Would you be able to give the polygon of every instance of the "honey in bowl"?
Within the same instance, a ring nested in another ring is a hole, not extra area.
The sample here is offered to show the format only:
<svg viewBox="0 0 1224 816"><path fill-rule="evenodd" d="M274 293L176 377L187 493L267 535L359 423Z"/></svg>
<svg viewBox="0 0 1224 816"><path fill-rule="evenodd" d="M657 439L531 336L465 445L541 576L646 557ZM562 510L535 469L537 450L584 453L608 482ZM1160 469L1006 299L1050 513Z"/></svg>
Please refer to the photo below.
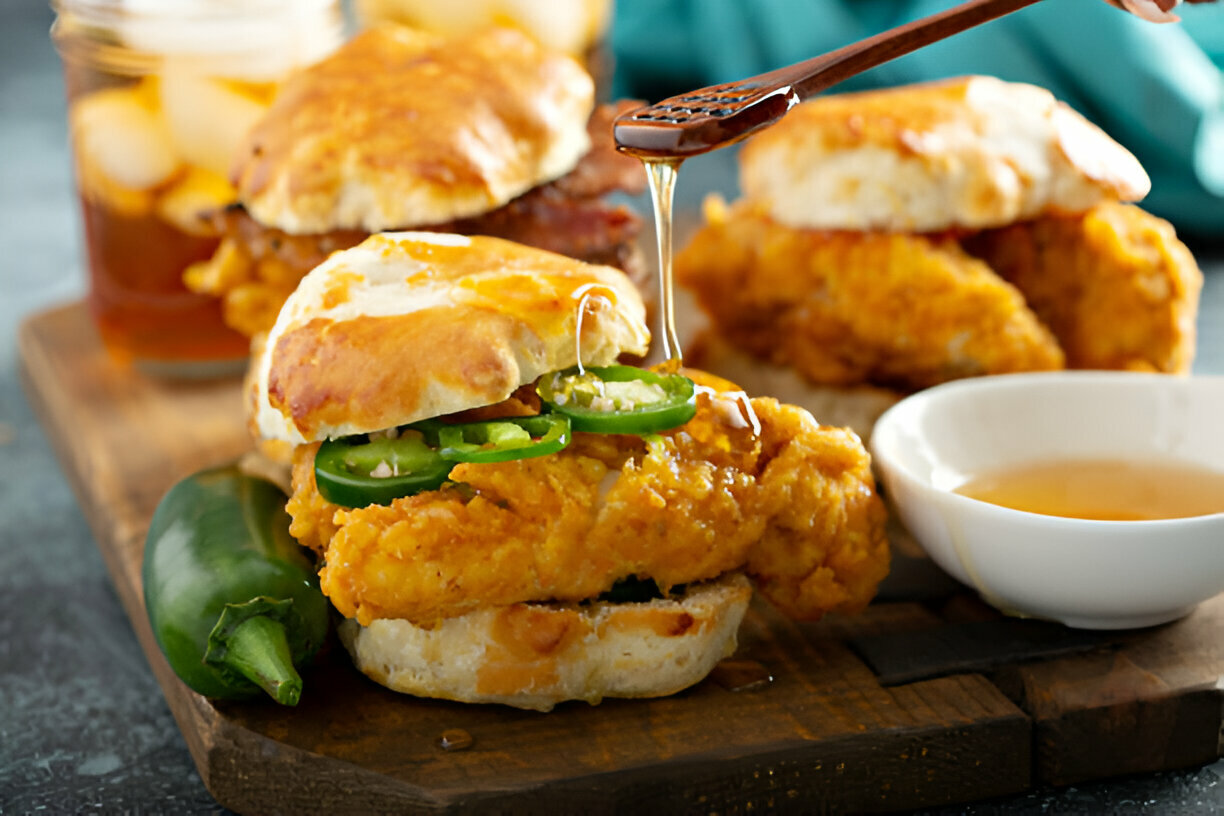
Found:
<svg viewBox="0 0 1224 816"><path fill-rule="evenodd" d="M1095 520L1132 521L1185 518L1224 512L1224 472L1177 460L1084 459L1037 462L990 471L974 476L956 488L955 492L975 499L1018 510L1046 515Z"/></svg>

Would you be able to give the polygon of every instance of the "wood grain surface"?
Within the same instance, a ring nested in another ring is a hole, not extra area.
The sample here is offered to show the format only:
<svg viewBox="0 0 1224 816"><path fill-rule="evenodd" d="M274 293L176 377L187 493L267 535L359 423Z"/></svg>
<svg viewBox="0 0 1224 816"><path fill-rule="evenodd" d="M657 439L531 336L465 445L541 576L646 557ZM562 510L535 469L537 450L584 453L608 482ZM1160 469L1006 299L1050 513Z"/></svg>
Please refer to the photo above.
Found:
<svg viewBox="0 0 1224 816"><path fill-rule="evenodd" d="M974 800L1103 777L1206 763L1220 757L1221 694L1217 679L1224 673L1224 597L1204 604L1182 621L1143 631L1085 635L1054 625L1002 618L933 567L898 531L894 569L875 603L861 616L797 625L755 602L743 625L736 659L763 667L773 680L742 691L722 673L671 699L564 704L548 714L416 699L388 691L361 676L334 644L304 675L306 692L295 710L268 703L213 704L179 683L156 648L143 607L139 575L144 533L158 499L176 480L206 466L234 459L248 449L237 381L157 382L115 365L101 349L83 305L73 304L32 317L19 330L22 373L28 393L89 521L114 583L207 787L222 805L245 814L367 812L435 813L648 812L886 812ZM449 729L463 729L474 739L469 749L447 752L438 740Z"/></svg>

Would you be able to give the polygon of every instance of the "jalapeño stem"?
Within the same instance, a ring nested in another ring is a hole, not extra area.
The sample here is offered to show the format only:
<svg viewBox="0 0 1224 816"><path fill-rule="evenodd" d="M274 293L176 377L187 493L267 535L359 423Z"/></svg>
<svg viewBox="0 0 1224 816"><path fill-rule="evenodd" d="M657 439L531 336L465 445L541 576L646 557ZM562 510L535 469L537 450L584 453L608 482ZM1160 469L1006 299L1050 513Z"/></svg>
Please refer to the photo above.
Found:
<svg viewBox="0 0 1224 816"><path fill-rule="evenodd" d="M242 622L225 638L226 652L221 662L259 686L280 704L296 705L301 695L302 681L293 664L284 626L281 622L264 615L257 615Z"/></svg>

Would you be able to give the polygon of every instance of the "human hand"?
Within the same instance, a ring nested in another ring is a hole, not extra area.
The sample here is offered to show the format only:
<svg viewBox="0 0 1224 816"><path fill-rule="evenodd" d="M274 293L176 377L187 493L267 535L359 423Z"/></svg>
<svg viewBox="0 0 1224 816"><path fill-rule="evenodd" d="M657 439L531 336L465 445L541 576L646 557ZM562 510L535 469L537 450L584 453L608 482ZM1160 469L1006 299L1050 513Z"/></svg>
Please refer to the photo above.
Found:
<svg viewBox="0 0 1224 816"><path fill-rule="evenodd" d="M1106 0L1112 4L1151 22L1177 22L1180 18L1171 11L1180 4L1181 0ZM1202 2L1210 2L1214 0L1186 0L1193 3Z"/></svg>

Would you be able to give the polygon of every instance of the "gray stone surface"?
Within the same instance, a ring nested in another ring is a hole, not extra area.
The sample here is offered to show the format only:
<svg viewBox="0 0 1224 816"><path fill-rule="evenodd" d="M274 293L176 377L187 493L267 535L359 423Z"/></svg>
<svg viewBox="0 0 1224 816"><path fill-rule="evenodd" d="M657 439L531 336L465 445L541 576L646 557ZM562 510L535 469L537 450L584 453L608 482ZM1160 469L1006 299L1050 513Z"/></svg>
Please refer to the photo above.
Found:
<svg viewBox="0 0 1224 816"><path fill-rule="evenodd" d="M76 213L68 168L61 82L57 60L47 35L52 16L41 0L0 0L0 322L6 327L0 334L0 813L225 813L206 792L116 597L96 547L16 377L14 330L20 318L45 306L79 297L83 289ZM1193 813L1224 809L1223 763L1210 766L951 809L946 813ZM1203 310L1216 318L1202 330L1198 370L1224 374L1224 263L1212 262ZM711 156L681 177L679 197L690 206L705 192L692 179L713 179L713 187L729 192L735 182L729 164Z"/></svg>
<svg viewBox="0 0 1224 816"><path fill-rule="evenodd" d="M47 34L52 18L48 5L33 0L0 0L0 326L0 470L0 813L224 813L204 787L119 602L77 503L21 390L16 373L15 328L22 317L49 305L78 298L83 291L79 229L67 155L63 90L58 61Z"/></svg>

